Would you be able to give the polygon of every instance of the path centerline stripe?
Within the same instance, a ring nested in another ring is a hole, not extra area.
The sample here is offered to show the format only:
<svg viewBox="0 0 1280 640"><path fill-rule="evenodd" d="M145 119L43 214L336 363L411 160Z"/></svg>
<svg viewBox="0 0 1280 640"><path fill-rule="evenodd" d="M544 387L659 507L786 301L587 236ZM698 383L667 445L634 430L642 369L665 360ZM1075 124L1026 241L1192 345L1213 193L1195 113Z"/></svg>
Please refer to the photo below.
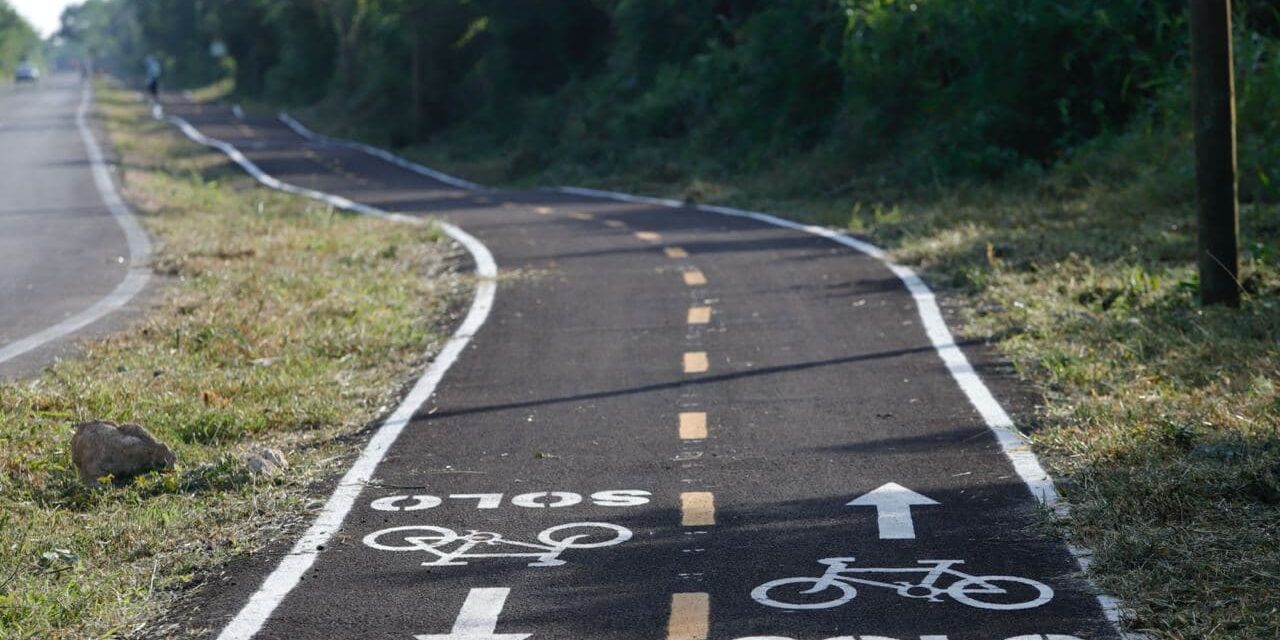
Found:
<svg viewBox="0 0 1280 640"><path fill-rule="evenodd" d="M706 640L709 633L710 605L708 593L678 593L672 595L671 615L669 620L667 636L668 640Z"/></svg>
<svg viewBox="0 0 1280 640"><path fill-rule="evenodd" d="M617 220L609 219L604 221L605 225L612 228L624 228L626 225L622 222Z"/></svg>
<svg viewBox="0 0 1280 640"><path fill-rule="evenodd" d="M707 280L704 274L699 270L693 269L685 271L682 273L685 284L689 286L701 286L707 284Z"/></svg>
<svg viewBox="0 0 1280 640"><path fill-rule="evenodd" d="M572 212L568 215L572 218L579 220L592 220L596 217L593 214L585 212Z"/></svg>
<svg viewBox="0 0 1280 640"><path fill-rule="evenodd" d="M688 527L699 526L710 526L715 524L715 512L714 495L710 492L683 492L681 498L682 526Z"/></svg>
<svg viewBox="0 0 1280 640"><path fill-rule="evenodd" d="M709 324L712 311L710 306L695 306L689 308L687 318L687 324Z"/></svg>
<svg viewBox="0 0 1280 640"><path fill-rule="evenodd" d="M705 412L681 412L679 415L679 434L681 439L686 440L691 440L706 439L708 436L707 423L707 417Z"/></svg>
<svg viewBox="0 0 1280 640"><path fill-rule="evenodd" d="M680 258L687 258L689 255L687 251L682 247L676 246L668 246L663 249L667 257L675 259Z"/></svg>
<svg viewBox="0 0 1280 640"><path fill-rule="evenodd" d="M683 356L683 369L685 373L703 373L709 370L709 360L706 352L686 352Z"/></svg>
<svg viewBox="0 0 1280 640"><path fill-rule="evenodd" d="M550 207L542 206L538 206L533 209L534 212L540 215L549 215L553 213L554 209Z"/></svg>
<svg viewBox="0 0 1280 640"><path fill-rule="evenodd" d="M662 240L661 235L655 232L647 231L636 231L633 235L640 240L648 242L659 242Z"/></svg>

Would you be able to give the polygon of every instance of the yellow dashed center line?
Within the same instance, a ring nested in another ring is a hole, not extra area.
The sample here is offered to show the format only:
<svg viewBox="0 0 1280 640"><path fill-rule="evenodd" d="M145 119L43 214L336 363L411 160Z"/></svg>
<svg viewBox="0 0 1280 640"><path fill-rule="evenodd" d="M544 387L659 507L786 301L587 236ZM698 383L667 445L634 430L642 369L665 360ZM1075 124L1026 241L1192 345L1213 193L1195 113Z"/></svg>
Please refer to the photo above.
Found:
<svg viewBox="0 0 1280 640"><path fill-rule="evenodd" d="M679 435L682 440L698 440L707 438L707 417L705 412L681 412L679 415Z"/></svg>
<svg viewBox="0 0 1280 640"><path fill-rule="evenodd" d="M550 207L542 206L538 206L533 209L536 214L543 215L549 215L553 213L554 209Z"/></svg>
<svg viewBox="0 0 1280 640"><path fill-rule="evenodd" d="M623 228L626 226L623 222L616 220L610 219L603 221L605 225L612 228Z"/></svg>
<svg viewBox="0 0 1280 640"><path fill-rule="evenodd" d="M708 637L710 612L709 593L678 593L672 595L672 603L667 636L668 640L704 640Z"/></svg>
<svg viewBox="0 0 1280 640"><path fill-rule="evenodd" d="M579 220L594 220L594 215L590 213L582 212L573 212L568 215L572 218Z"/></svg>
<svg viewBox="0 0 1280 640"><path fill-rule="evenodd" d="M714 495L709 492L686 492L681 494L682 526L688 527L711 526L715 524L715 516Z"/></svg>
<svg viewBox="0 0 1280 640"><path fill-rule="evenodd" d="M638 231L633 234L637 239L648 242L660 242L662 238L658 233L647 231Z"/></svg>
<svg viewBox="0 0 1280 640"><path fill-rule="evenodd" d="M701 286L707 284L707 280L704 274L699 270L694 269L694 270L683 271L683 278L686 285L691 286Z"/></svg>
<svg viewBox="0 0 1280 640"><path fill-rule="evenodd" d="M687 252L684 248L677 246L669 246L664 248L664 252L667 257L675 259L678 258L687 258L689 254Z"/></svg>
<svg viewBox="0 0 1280 640"><path fill-rule="evenodd" d="M695 306L689 308L687 318L687 324L708 324L711 318L712 310L710 306Z"/></svg>
<svg viewBox="0 0 1280 640"><path fill-rule="evenodd" d="M706 352L686 352L683 357L683 368L685 373L702 373L709 370L709 362Z"/></svg>

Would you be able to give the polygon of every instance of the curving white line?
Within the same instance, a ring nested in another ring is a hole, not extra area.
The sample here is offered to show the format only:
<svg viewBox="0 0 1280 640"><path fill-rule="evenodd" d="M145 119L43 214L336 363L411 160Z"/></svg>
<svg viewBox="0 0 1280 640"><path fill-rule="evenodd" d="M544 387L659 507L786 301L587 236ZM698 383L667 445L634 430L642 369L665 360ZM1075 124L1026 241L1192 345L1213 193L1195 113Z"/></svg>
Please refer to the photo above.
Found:
<svg viewBox="0 0 1280 640"><path fill-rule="evenodd" d="M371 216L398 220L404 222L421 222L421 220L400 214L392 214L377 208L355 202L343 197L293 185L279 180L263 171L234 146L227 142L206 136L182 118L175 116L155 116L175 125L189 138L197 143L217 149L225 154L260 183L270 188L320 201L340 209Z"/></svg>
<svg viewBox="0 0 1280 640"><path fill-rule="evenodd" d="M465 319L392 414L381 424L350 469L345 473L315 520L245 605L220 633L217 640L247 640L257 634L281 602L297 585L316 559L321 549L338 530L381 461L423 404L429 399L444 376L488 318L495 300L497 268L493 255L479 240L454 225L440 222L440 227L468 250L475 262L479 279L473 301ZM337 196L285 183L267 174L231 144L204 135L180 117L168 116L166 120L176 125L193 141L222 151L258 181L271 188L318 200L344 210L416 224L425 223L422 219L391 213Z"/></svg>
<svg viewBox="0 0 1280 640"><path fill-rule="evenodd" d="M954 339L940 310L934 293L913 269L892 262L885 251L874 245L829 228L804 224L765 213L713 205L696 205L698 211L749 219L822 237L879 260L903 283L917 305L919 316L932 345L954 380L995 436L1003 452L1034 497L1063 517L1069 512L1069 504L1061 499L1051 477L1044 469L1024 436L1016 430L1014 422L985 384ZM575 187L557 187L556 191L576 195L673 208L687 206L678 200L653 198L608 191ZM1100 592L1095 594L1104 615L1121 637L1133 640L1142 640L1149 637L1145 634L1124 631L1119 624L1126 611L1118 599ZM1067 548L1084 572L1088 571L1093 551L1068 543Z"/></svg>
<svg viewBox="0 0 1280 640"><path fill-rule="evenodd" d="M325 136L311 130L288 114L283 112L278 115L280 121L302 137L312 141L358 150L410 171L462 189L474 191L488 191L487 187L452 176L405 159L388 151L362 143Z"/></svg>
<svg viewBox="0 0 1280 640"><path fill-rule="evenodd" d="M83 328L125 305L144 288L150 278L150 269L144 265L149 258L151 249L150 241L120 196L111 177L103 153L87 123L87 115L92 99L91 85L86 84L82 92L82 99L76 114L76 123L87 153L94 182L101 199L124 233L130 256L130 268L124 279L107 295L88 308L50 327L0 348L0 364Z"/></svg>

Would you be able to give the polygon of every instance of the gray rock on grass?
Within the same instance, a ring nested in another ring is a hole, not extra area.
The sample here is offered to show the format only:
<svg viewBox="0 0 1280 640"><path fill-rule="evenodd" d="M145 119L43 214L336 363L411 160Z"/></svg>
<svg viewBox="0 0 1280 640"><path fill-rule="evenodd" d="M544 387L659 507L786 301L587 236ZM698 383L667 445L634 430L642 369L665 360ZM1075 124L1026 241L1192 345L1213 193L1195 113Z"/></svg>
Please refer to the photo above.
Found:
<svg viewBox="0 0 1280 640"><path fill-rule="evenodd" d="M258 476L273 477L289 467L288 463L284 455L280 450L272 448L262 448L244 456L244 463L247 469L254 475Z"/></svg>
<svg viewBox="0 0 1280 640"><path fill-rule="evenodd" d="M151 471L164 471L172 468L176 462L176 456L170 448L156 439L141 426L130 424L119 425L105 421L93 421L77 425L71 443L72 460L78 471L81 481L89 487L100 487L99 478L110 474L113 478L127 478Z"/></svg>

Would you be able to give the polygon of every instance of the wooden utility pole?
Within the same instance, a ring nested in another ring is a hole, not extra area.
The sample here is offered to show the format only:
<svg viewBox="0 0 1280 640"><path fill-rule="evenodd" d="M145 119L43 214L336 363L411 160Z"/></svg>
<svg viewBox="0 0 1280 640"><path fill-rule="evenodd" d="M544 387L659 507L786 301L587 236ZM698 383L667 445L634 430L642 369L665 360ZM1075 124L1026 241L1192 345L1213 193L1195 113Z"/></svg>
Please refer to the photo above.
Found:
<svg viewBox="0 0 1280 640"><path fill-rule="evenodd" d="M412 56L410 73L411 77L410 105L411 127L411 143L421 142L422 136L422 49L418 26L415 21L412 37L411 57Z"/></svg>
<svg viewBox="0 0 1280 640"><path fill-rule="evenodd" d="M1230 0L1190 0L1192 79L1198 214L1198 258L1201 303L1238 306L1240 299L1238 246L1239 222L1237 184L1237 160Z"/></svg>

